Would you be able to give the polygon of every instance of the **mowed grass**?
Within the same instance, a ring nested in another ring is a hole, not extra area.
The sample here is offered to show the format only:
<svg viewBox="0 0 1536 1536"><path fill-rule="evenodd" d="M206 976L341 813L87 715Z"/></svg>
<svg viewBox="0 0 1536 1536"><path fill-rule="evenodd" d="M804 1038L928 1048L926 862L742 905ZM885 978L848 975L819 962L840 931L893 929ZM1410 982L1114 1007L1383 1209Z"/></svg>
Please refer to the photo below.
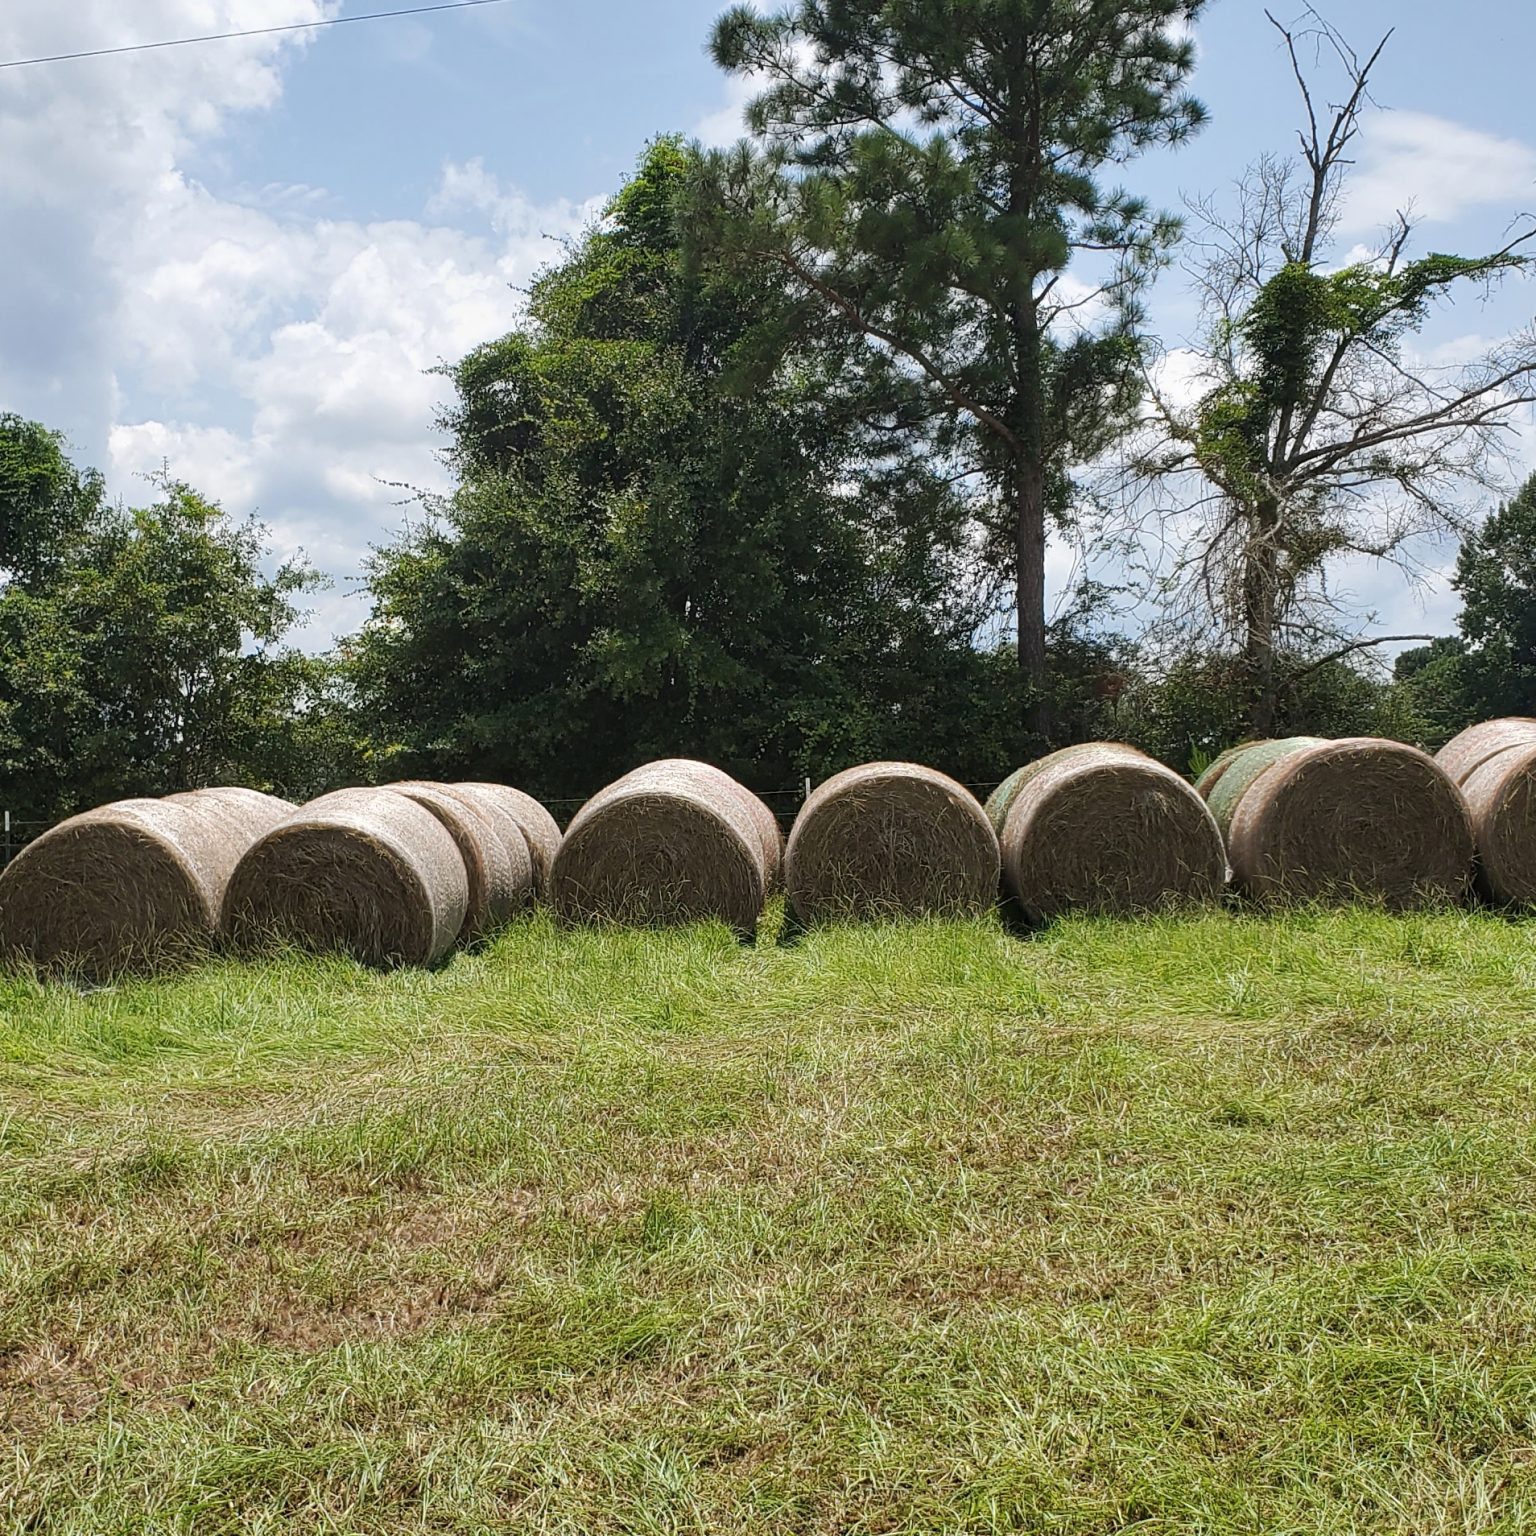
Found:
<svg viewBox="0 0 1536 1536"><path fill-rule="evenodd" d="M438 973L376 977L344 963L215 964L183 979L84 996L9 982L0 996L0 1529L18 1532L310 1532L1526 1532L1536 1525L1536 928L1474 913L1401 918L1355 913L1064 923L1028 941L986 923L833 930L748 949L713 928L674 934L563 934L536 918Z"/></svg>

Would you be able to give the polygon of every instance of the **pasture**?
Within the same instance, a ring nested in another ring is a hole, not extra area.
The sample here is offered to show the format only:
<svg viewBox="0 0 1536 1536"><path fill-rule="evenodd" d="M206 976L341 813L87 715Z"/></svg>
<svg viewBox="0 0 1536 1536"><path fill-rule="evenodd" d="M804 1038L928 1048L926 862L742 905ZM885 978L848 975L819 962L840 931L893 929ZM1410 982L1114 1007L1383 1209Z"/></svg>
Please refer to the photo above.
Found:
<svg viewBox="0 0 1536 1536"><path fill-rule="evenodd" d="M214 961L184 976L81 995L15 980L0 990L0 1531L48 1533L861 1532L1518 1532L1536 1523L1536 929L1483 912L1205 914L1130 922L1067 920L1026 939L984 921L828 929L777 941L777 909L755 948L715 925L667 933L565 932L536 915L437 971L376 974L342 960Z"/></svg>

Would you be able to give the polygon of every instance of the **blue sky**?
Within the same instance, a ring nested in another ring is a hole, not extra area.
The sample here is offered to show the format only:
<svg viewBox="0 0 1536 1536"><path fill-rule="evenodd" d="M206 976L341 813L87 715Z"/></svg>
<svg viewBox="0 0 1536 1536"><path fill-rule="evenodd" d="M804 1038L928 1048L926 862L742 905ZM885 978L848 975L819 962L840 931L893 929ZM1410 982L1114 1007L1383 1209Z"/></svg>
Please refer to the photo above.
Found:
<svg viewBox="0 0 1536 1536"><path fill-rule="evenodd" d="M164 463L237 511L257 510L284 551L302 546L339 584L318 606L307 639L316 645L358 625L366 609L350 591L366 552L407 516L396 482L442 487L431 418L443 383L426 371L517 322L520 283L596 213L651 134L678 129L717 142L734 137L744 90L715 71L703 48L718 0L513 0L502 7L0 72L0 405L58 426L125 498L142 493L135 477ZM1497 241L1517 212L1536 210L1536 124L1527 107L1536 36L1534 0L1470 0L1456 11L1424 0L1336 0L1322 10L1363 48L1395 26L1361 149L1345 237L1363 239L1399 205L1415 199L1426 248L1471 251ZM1290 148L1297 119L1294 89L1258 0L1215 0L1198 28L1199 91L1213 120L1194 145L1134 163L1126 180L1170 207L1187 191L1222 189L1262 150ZM0 60L390 8L376 0L0 0ZM1390 572L1350 572L1360 604L1389 629L1448 629L1456 603L1441 581L1418 593ZM1530 320L1536 287L1526 282L1486 308L1469 304L1435 318L1424 345L1452 357ZM1155 321L1172 348L1187 338L1193 315L1183 279L1169 272L1154 303ZM1426 551L1431 568L1449 561L1450 547ZM1065 548L1052 559L1059 580L1072 563ZM1536 428L1519 448L1536 465Z"/></svg>

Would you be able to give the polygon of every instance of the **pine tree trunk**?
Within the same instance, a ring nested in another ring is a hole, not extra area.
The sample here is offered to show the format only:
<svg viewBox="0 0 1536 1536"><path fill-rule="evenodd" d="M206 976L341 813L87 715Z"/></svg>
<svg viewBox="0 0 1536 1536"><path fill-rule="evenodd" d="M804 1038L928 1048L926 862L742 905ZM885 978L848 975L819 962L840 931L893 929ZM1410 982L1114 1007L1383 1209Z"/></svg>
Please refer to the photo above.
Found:
<svg viewBox="0 0 1536 1536"><path fill-rule="evenodd" d="M1048 736L1050 723L1044 692L1047 680L1045 605L1046 520L1043 465L1015 463L1011 486L1015 527L1017 586L1018 665L1031 696L1024 723L1033 735Z"/></svg>
<svg viewBox="0 0 1536 1536"><path fill-rule="evenodd" d="M1247 693L1247 725L1251 736L1266 737L1274 733L1277 708L1275 654L1278 572L1278 508L1272 503L1260 503L1254 510L1251 536L1243 572L1243 620L1244 634L1243 667Z"/></svg>

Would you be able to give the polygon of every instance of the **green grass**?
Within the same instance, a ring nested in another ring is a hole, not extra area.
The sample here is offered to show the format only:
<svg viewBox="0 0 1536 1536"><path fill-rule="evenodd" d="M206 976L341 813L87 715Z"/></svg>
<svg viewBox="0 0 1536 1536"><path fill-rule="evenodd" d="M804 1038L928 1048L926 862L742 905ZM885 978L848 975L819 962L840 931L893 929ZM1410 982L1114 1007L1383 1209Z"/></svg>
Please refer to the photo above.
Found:
<svg viewBox="0 0 1536 1536"><path fill-rule="evenodd" d="M0 1531L139 1532L1526 1532L1536 1523L1536 929L1486 915L1357 913L1064 924L1026 942L985 923L834 931L743 949L724 932L563 935L536 919L437 974L375 977L343 963L215 964L183 979L84 996L10 982L0 998Z"/></svg>

